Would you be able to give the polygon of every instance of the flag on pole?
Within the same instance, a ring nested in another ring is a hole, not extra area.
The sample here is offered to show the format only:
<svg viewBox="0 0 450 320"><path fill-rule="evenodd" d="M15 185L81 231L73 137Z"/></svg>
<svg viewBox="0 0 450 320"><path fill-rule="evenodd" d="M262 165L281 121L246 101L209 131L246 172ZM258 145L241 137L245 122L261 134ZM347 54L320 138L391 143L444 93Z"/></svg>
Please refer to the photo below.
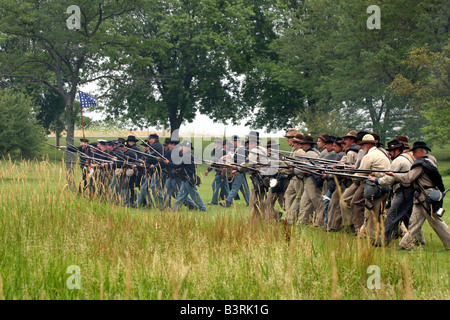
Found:
<svg viewBox="0 0 450 320"><path fill-rule="evenodd" d="M95 98L81 91L79 91L79 94L80 104L82 108L87 106L88 107L93 106L97 106L97 103Z"/></svg>

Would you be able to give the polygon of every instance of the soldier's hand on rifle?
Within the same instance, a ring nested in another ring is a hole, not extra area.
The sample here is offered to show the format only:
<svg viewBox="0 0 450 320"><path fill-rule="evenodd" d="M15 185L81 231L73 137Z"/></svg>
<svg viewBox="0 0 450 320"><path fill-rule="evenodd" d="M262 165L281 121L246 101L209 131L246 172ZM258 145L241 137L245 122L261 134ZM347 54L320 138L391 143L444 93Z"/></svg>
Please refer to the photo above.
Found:
<svg viewBox="0 0 450 320"><path fill-rule="evenodd" d="M234 171L233 169L232 174L235 175L239 174L239 171L235 170Z"/></svg>
<svg viewBox="0 0 450 320"><path fill-rule="evenodd" d="M204 174L206 177L208 175L209 171L207 169Z"/></svg>
<svg viewBox="0 0 450 320"><path fill-rule="evenodd" d="M367 180L374 183L376 179L375 177L372 177L368 179Z"/></svg>
<svg viewBox="0 0 450 320"><path fill-rule="evenodd" d="M163 162L166 166L167 165L169 164L169 160L168 159L164 159Z"/></svg>
<svg viewBox="0 0 450 320"><path fill-rule="evenodd" d="M351 169L356 169L356 166L352 165L349 165L348 168Z"/></svg>
<svg viewBox="0 0 450 320"><path fill-rule="evenodd" d="M386 172L386 175L393 176L394 176L394 173L392 172Z"/></svg>

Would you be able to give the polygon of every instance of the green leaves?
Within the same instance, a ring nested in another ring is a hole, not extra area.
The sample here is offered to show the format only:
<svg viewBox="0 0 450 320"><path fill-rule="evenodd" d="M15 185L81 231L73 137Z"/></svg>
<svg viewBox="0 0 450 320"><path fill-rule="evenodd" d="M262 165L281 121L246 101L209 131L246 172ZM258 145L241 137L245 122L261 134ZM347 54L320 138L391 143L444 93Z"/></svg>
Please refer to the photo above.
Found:
<svg viewBox="0 0 450 320"><path fill-rule="evenodd" d="M19 157L23 157L27 158L39 155L40 147L36 141L44 138L43 130L35 118L33 112L37 108L33 103L30 97L26 96L22 93L18 93L8 89L2 89L0 92L0 155L6 156L9 154L12 158Z"/></svg>

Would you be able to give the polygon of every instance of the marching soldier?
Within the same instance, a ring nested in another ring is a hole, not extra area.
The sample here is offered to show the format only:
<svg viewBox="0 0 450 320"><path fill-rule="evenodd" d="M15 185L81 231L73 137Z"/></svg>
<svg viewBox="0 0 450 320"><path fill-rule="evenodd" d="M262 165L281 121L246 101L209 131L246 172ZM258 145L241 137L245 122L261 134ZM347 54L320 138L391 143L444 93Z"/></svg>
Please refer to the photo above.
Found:
<svg viewBox="0 0 450 320"><path fill-rule="evenodd" d="M144 162L139 164L137 168L139 172L142 177L142 182L140 185L140 192L137 201L137 206L140 207L145 206L149 208L153 206L153 201L150 194L149 189L149 184L151 180L154 170L154 162L151 161L155 159L150 153L150 149L149 144L151 143L147 140L144 140L141 145L145 154L147 154L150 156L144 156Z"/></svg>
<svg viewBox="0 0 450 320"><path fill-rule="evenodd" d="M136 152L134 152L132 148L129 148L122 144L119 144L118 147L124 154L125 159L124 164L125 175L124 175L121 188L121 202L122 206L134 206L136 200L135 197L135 192L134 188L135 182L135 170L131 167L137 163L138 157Z"/></svg>
<svg viewBox="0 0 450 320"><path fill-rule="evenodd" d="M259 132L251 131L248 136L248 149L249 147L248 161L237 166L238 172L251 171L252 189L251 189L249 205L251 211L250 216L250 221L255 221L263 218L263 203L266 190L267 191L268 187L264 185L262 174L256 170L251 170L254 165L260 163L267 163L267 150L260 145Z"/></svg>
<svg viewBox="0 0 450 320"><path fill-rule="evenodd" d="M346 187L342 194L339 198L339 207L332 206L330 210L330 219L328 229L330 231L339 231L343 228L347 231L354 232L353 223L351 217L350 203L355 192L358 188L359 184L355 183L350 179L342 179L342 181ZM342 163L352 164L356 164L360 148L358 144L358 134L356 130L352 130L343 137L345 154L341 159Z"/></svg>
<svg viewBox="0 0 450 320"><path fill-rule="evenodd" d="M244 163L249 156L248 145L248 141L245 142L246 146L239 144L240 142L239 137L235 136L233 137L234 149L235 149L232 160L233 162L231 168L235 170L231 189L224 203L220 203L221 206L226 207L231 207L240 189L242 193L247 205L249 205L250 201L250 193L247 181L246 171L238 172L238 164Z"/></svg>
<svg viewBox="0 0 450 320"><path fill-rule="evenodd" d="M353 227L355 235L359 235L359 232L364 222L365 200L363 193L364 191L364 184L359 180L354 180L352 184L355 184L355 189L351 195L350 199L349 210L350 216L349 218ZM359 168L361 161L365 154L365 150L361 148L358 152L355 164L353 168ZM357 133L357 143L359 144L363 138L368 132L361 131Z"/></svg>
<svg viewBox="0 0 450 320"><path fill-rule="evenodd" d="M181 159L181 151L178 145L179 141L170 139L167 142L168 149L165 154L165 156L170 162L166 165L162 158L159 160L163 169L163 170L167 171L167 177L166 182L164 188L164 208L172 208L171 201L172 196L175 200L180 189L183 182L179 170L181 169L174 169L170 164L172 157L172 153L178 153ZM198 208L191 198L188 196L185 203L188 206L189 210L197 210Z"/></svg>
<svg viewBox="0 0 450 320"><path fill-rule="evenodd" d="M165 181L163 173L159 162L156 157L164 156L163 147L159 141L159 136L156 134L150 134L148 139L149 147L149 152L150 156L146 160L146 164L152 168L153 172L151 177L151 181L149 182L149 186L152 192L152 196L155 202L155 205L159 208L164 208L164 189Z"/></svg>
<svg viewBox="0 0 450 320"><path fill-rule="evenodd" d="M283 169L279 171L283 174L287 174L292 176L286 189L285 194L285 200L286 220L289 225L294 224L297 220L300 206L300 202L303 190L303 180L297 176L293 174L293 169L287 170ZM301 147L301 143L304 138L302 134L298 133L292 140L292 145L291 158L298 158L305 155L305 151Z"/></svg>
<svg viewBox="0 0 450 320"><path fill-rule="evenodd" d="M353 193L351 190L347 191L351 186L355 191L358 186L353 183L351 179L339 177L333 175L333 179L337 178L338 184L336 184L336 189L331 198L328 210L328 218L327 231L331 232L335 231L339 231L345 226L351 228L349 219L346 211L351 200ZM353 130L346 134L339 143L343 146L344 154L340 160L343 164L345 163L352 164L356 162L357 155L360 149L358 144L356 144L357 140L357 131Z"/></svg>
<svg viewBox="0 0 450 320"><path fill-rule="evenodd" d="M316 213L316 217L314 221L314 227L323 227L328 217L328 213L327 212L331 196L331 193L329 197L327 195L329 192L328 183L328 179L324 178L322 184L322 198L324 202L324 206L321 206L321 211ZM336 141L336 137L326 134L325 140L321 140L321 137L318 138L318 141L322 141L324 148L319 157L320 158L331 160L336 160L336 155L334 151L334 142ZM317 180L319 177L317 175Z"/></svg>
<svg viewBox="0 0 450 320"><path fill-rule="evenodd" d="M369 181L365 181L363 184L365 202L364 221L363 225L360 230L360 236L365 237L365 236L369 237L372 243L379 243L381 236L381 223L383 223L382 217L384 210L384 206L389 194L389 187L384 189L370 188ZM358 169L371 170L389 170L390 166L390 159L381 151L377 147L378 140L377 140L371 135L367 133L359 143L362 150L364 150L365 154ZM384 173L374 173L375 176L380 177L384 176ZM357 173L355 175L361 175L363 174Z"/></svg>
<svg viewBox="0 0 450 320"><path fill-rule="evenodd" d="M446 250L450 250L450 229L442 219L437 210L442 205L442 201L435 206L426 201L427 197L429 200L431 191L440 193L444 192L444 187L441 176L438 171L436 158L430 155L431 149L427 146L425 142L419 141L414 143L413 147L411 150L416 159L408 173L386 173L393 176L396 181L405 184L412 184L416 191L412 215L409 224L408 231L400 242L401 250L413 250L423 223L427 220L442 242Z"/></svg>
<svg viewBox="0 0 450 320"><path fill-rule="evenodd" d="M213 193L211 201L208 205L219 205L219 193L221 188L226 198L230 191L227 178L224 174L223 170L218 168L214 168L216 173L214 179L212 183L212 187ZM213 162L219 162L226 153L223 147L225 142L220 137L216 137L214 141L214 148L212 152L212 156ZM206 177L213 168L210 165L205 172Z"/></svg>
<svg viewBox="0 0 450 320"><path fill-rule="evenodd" d="M298 169L294 169L294 174L302 178L304 186L304 190L300 202L300 210L299 217L297 221L297 225L305 225L310 223L310 220L314 220L315 216L321 211L323 206L322 193L322 185L316 181L323 181L320 175L316 175L313 177L314 174ZM300 143L301 145L306 157L313 158L318 158L320 153L313 147L315 144L313 138L310 136L305 136L303 140Z"/></svg>
<svg viewBox="0 0 450 320"><path fill-rule="evenodd" d="M265 210L265 214L264 215L266 220L271 220L273 217L276 221L280 219L283 213L274 209L274 206L277 200L278 200L280 206L284 211L285 207L284 202L285 191L289 183L288 174L283 174L277 170L277 174L273 177L277 181L276 185L270 188L266 198L264 201L263 206ZM273 161L273 166L277 167L281 165L288 165L281 161L281 157L279 153L279 144L273 140L269 140L266 146L268 159Z"/></svg>
<svg viewBox="0 0 450 320"><path fill-rule="evenodd" d="M381 178L372 178L368 180L378 185L382 185L387 186L392 185L392 191L394 195L391 205L388 211L384 226L384 230L383 245L388 245L391 241L393 237L398 231L402 220L407 229L408 228L410 216L411 216L413 204L414 189L411 184L403 184L396 182L393 176L386 175ZM408 152L408 144L396 139L391 141L387 144L390 157L392 159L391 168L392 171L409 171L415 160L411 152Z"/></svg>
<svg viewBox="0 0 450 320"><path fill-rule="evenodd" d="M172 153L170 162L167 158L163 160L163 163L173 169L176 169L180 173L182 181L180 189L177 195L176 201L172 210L178 210L187 200L189 195L193 201L201 211L206 212L207 209L196 187L200 182L198 177L196 174L196 166L194 161L194 157L191 151L192 143L186 140L179 144L181 155L181 161L174 161L175 159Z"/></svg>
<svg viewBox="0 0 450 320"><path fill-rule="evenodd" d="M329 210L331 202L334 198L333 207L339 203L339 197L333 197L335 193L342 192L342 187L340 184L340 180L337 176L330 174L332 175L325 175L325 183L327 191L324 197L324 216L323 227L327 229L329 214ZM336 161L340 161L345 154L343 150L343 142L340 137L333 137L333 147L332 152L329 152L325 159L330 159ZM339 187L341 191L336 191ZM336 181L339 186L336 185Z"/></svg>
<svg viewBox="0 0 450 320"><path fill-rule="evenodd" d="M123 161L125 157L124 153L117 147L118 145L117 141L107 141L106 145L107 151L111 158L115 161L110 164L108 169L110 170L111 181L109 185L109 190L111 194L109 200L114 203L119 203L120 195L120 188L122 181L122 173Z"/></svg>

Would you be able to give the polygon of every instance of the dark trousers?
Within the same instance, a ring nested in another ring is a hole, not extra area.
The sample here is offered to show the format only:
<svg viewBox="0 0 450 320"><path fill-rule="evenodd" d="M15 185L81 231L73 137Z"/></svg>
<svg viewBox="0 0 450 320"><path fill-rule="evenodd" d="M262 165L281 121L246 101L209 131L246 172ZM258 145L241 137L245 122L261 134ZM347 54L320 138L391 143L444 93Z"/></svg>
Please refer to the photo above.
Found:
<svg viewBox="0 0 450 320"><path fill-rule="evenodd" d="M413 187L406 187L400 186L396 191L385 221L384 228L385 245L388 245L390 243L397 232L402 221L405 225L408 229L410 219L412 212L414 195L414 191Z"/></svg>

